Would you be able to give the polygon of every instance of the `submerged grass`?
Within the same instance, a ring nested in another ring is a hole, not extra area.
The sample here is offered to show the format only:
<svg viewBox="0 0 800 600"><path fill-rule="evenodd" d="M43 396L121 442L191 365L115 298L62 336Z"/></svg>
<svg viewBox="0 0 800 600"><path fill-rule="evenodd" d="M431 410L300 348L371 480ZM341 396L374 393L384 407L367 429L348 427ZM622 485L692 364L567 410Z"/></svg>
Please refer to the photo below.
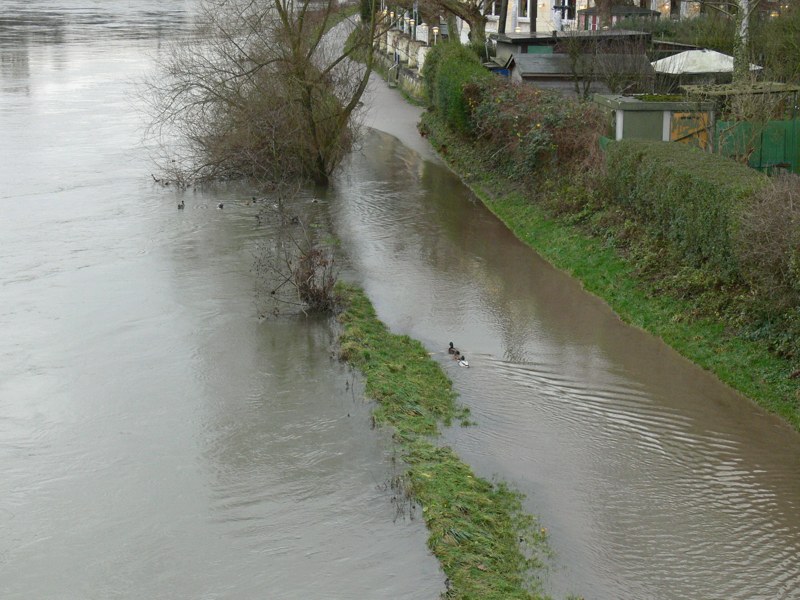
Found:
<svg viewBox="0 0 800 600"><path fill-rule="evenodd" d="M428 544L449 580L444 598L486 600L542 598L534 570L543 565L538 557L547 554L546 534L533 518L523 512L520 495L503 484L493 483L479 477L449 448L436 445L433 441L439 430L439 424L450 424L454 419L468 425L468 411L457 406L451 382L419 342L406 336L392 334L378 318L369 300L361 289L341 284L338 289L344 307L337 319L342 326L339 357L358 368L364 374L366 394L378 401L374 414L376 422L391 426L408 468L406 493L420 505L429 531Z"/></svg>
<svg viewBox="0 0 800 600"><path fill-rule="evenodd" d="M798 381L787 377L791 370L791 364L771 353L767 343L734 335L722 320L692 316L696 306L688 300L663 294L655 284L637 276L636 265L627 260L602 238L593 236L567 220L555 217L518 190L514 185L491 172L481 171L475 149L450 132L433 113L423 115L423 125L434 148L446 148L444 157L456 172L469 173L467 183L489 209L509 227L516 236L554 265L579 279L588 291L604 299L623 320L659 337L681 354L714 374L720 379L768 410L777 414L800 432L800 387Z"/></svg>

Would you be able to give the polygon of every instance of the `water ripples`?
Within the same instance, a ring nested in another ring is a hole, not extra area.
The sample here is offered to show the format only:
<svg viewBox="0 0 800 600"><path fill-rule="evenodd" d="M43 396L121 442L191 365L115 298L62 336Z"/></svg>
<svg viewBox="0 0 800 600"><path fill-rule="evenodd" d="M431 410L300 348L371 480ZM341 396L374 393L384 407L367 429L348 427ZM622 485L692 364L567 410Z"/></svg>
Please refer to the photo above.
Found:
<svg viewBox="0 0 800 600"><path fill-rule="evenodd" d="M446 432L448 442L483 476L505 479L526 494L526 509L538 514L551 532L556 555L547 583L553 595L577 594L594 600L715 598L738 599L789 597L800 588L800 546L800 527L795 517L800 496L800 441L796 434L645 333L622 324L602 302L584 293L576 282L548 266L515 240L486 210L467 201L470 193L439 167L411 168L410 152L377 133L343 182L337 224L348 251L356 258L379 316L394 330L421 339L440 361L478 424L471 428L454 427ZM459 369L442 351L450 339L469 356L472 369ZM373 186L373 180L392 182Z"/></svg>
<svg viewBox="0 0 800 600"><path fill-rule="evenodd" d="M576 498L562 500L561 511L578 510L596 517L587 536L594 539L585 549L601 567L604 585L587 598L774 598L791 587L800 587L800 567L790 559L800 556L800 534L786 498L797 494L797 482L771 470L755 467L759 459L769 462L769 456L749 456L732 434L698 427L695 418L665 404L652 391L604 372L605 379L577 380L567 377L557 362L514 363L485 355L474 355L473 366L480 369L480 381L465 394L479 424L468 443L470 454L480 463L496 464L497 456L513 457L511 472L542 471L542 458L560 447L564 439L580 436L580 447L566 449L568 466L577 484ZM538 488L525 489L532 495L542 492Z"/></svg>

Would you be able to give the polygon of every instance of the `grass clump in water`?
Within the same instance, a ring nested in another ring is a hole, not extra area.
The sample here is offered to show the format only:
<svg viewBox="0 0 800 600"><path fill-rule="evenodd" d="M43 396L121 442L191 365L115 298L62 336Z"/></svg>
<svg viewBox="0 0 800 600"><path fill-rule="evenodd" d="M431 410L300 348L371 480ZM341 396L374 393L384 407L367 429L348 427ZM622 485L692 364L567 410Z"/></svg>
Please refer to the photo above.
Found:
<svg viewBox="0 0 800 600"><path fill-rule="evenodd" d="M338 290L344 308L337 318L344 329L340 335L340 358L358 368L364 374L366 393L379 402L374 414L376 422L391 426L408 468L406 492L420 505L429 531L428 544L448 578L448 588L443 597L454 599L499 600L541 598L534 570L542 565L539 557L548 553L545 530L538 527L535 519L522 511L521 496L503 484L495 484L479 477L449 448L437 446L432 440L439 432L439 423L449 424L455 419L467 424L468 411L457 406L451 382L419 342L408 337L392 334L378 318L363 290L340 284Z"/></svg>

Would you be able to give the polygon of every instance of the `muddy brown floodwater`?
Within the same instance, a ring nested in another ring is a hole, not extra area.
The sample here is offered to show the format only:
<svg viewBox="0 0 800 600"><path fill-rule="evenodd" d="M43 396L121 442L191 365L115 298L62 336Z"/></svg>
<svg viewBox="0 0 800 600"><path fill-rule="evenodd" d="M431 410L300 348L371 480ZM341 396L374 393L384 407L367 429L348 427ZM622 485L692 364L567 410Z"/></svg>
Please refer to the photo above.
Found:
<svg viewBox="0 0 800 600"><path fill-rule="evenodd" d="M526 508L542 517L556 554L546 582L555 595L578 594L590 599L800 599L800 435L645 333L624 324L605 305L515 239L432 154L413 126L420 110L409 108L396 92L375 83L368 122L393 134L375 133L342 176L330 201L337 232L380 316L395 331L421 339L450 375L463 402L470 407L479 426L449 430L447 440L482 475L506 480L527 495ZM458 368L444 351L451 340L469 357L470 370Z"/></svg>

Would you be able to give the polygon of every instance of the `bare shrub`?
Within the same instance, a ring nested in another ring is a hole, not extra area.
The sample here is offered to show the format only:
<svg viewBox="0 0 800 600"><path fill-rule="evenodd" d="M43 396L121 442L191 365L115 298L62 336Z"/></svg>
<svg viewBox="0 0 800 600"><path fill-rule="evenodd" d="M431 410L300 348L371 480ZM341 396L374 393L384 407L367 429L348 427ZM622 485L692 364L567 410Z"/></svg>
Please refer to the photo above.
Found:
<svg viewBox="0 0 800 600"><path fill-rule="evenodd" d="M607 118L600 110L596 104L572 102L565 109L565 113L557 127L555 127L553 137L557 150L558 161L560 165L567 166L574 174L595 176L598 168L603 164L604 157L599 141L607 126Z"/></svg>
<svg viewBox="0 0 800 600"><path fill-rule="evenodd" d="M273 214L261 218L274 224L270 234L261 241L255 254L254 269L257 276L256 294L262 315L268 313L277 315L287 308L298 310L306 314L333 311L338 303L335 288L339 272L332 244L321 238L318 232L326 228L311 226L307 223L306 217L291 213L289 208L297 208L297 198L293 196L287 197L284 190L267 211Z"/></svg>
<svg viewBox="0 0 800 600"><path fill-rule="evenodd" d="M565 97L555 91L539 89L528 85L517 85L496 79L477 84L478 89L470 92L470 105L478 142L486 149L488 159L494 169L499 169L506 175L520 182L535 183L542 169L550 169L562 176L593 170L601 164L602 158L597 141L605 129L605 119L596 106Z"/></svg>
<svg viewBox="0 0 800 600"><path fill-rule="evenodd" d="M752 202L742 211L735 241L735 248L743 277L748 281L758 295L768 298L782 308L800 304L800 176L790 175L775 178L771 184L756 194Z"/></svg>
<svg viewBox="0 0 800 600"><path fill-rule="evenodd" d="M306 305L307 309L316 312L323 312L332 310L335 306L334 287L337 279L337 275L333 253L327 248L321 248L312 244L302 248L294 263L289 264L292 277L292 283L296 290L301 301Z"/></svg>

